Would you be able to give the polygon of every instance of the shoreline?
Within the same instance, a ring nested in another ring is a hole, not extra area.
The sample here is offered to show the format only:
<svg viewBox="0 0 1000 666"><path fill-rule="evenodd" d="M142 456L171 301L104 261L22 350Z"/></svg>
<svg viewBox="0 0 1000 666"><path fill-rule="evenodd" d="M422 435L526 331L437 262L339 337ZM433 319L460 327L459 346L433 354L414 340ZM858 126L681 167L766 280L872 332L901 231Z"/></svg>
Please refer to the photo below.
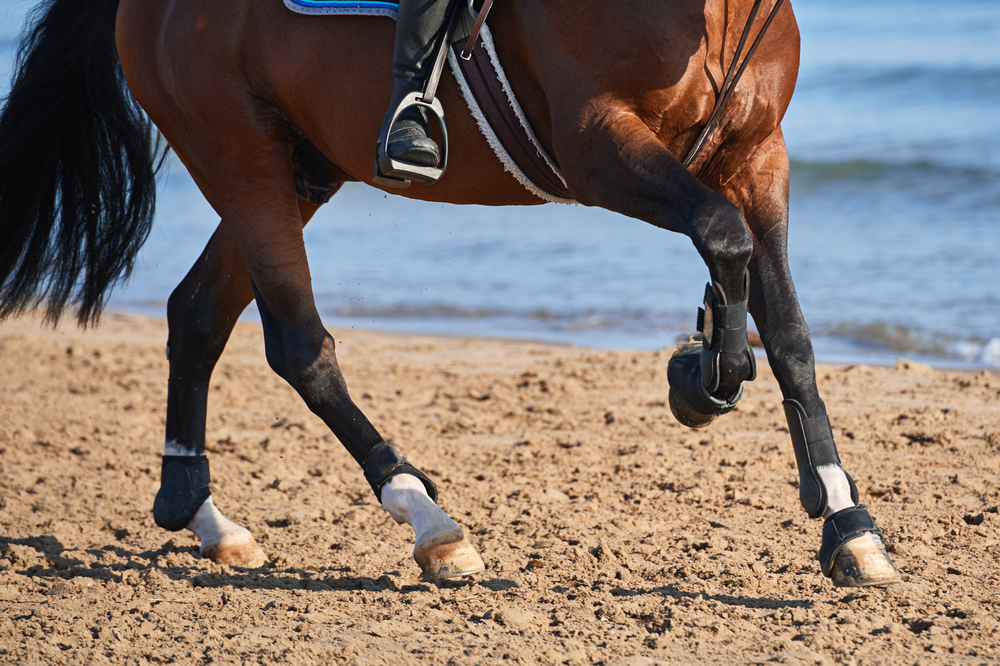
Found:
<svg viewBox="0 0 1000 666"><path fill-rule="evenodd" d="M989 371L1000 372L1000 367L974 361L961 362L956 357L942 356L930 356L919 353L898 352L888 349L871 349L866 351L860 344L841 338L827 338L815 336L821 350L816 353L817 364L838 365L871 365L890 368L900 362L920 363L944 371L971 372ZM671 343L658 347L596 345L554 338L557 334L548 337L542 332L525 333L523 337L516 334L500 334L496 335L399 328L372 326L344 326L349 317L333 316L323 320L336 322L334 329L385 334L411 335L452 339L476 339L586 348L597 350L649 352L676 346L682 340L686 340L686 334L671 334ZM107 314L141 317L165 321L165 315L155 315L143 312L132 312L126 309L109 308ZM835 346L854 345L860 348L849 352L834 352L824 355L822 348L830 340ZM255 310L241 315L239 323L261 325ZM758 361L767 359L761 346L755 343L754 347ZM756 333L751 334L759 340Z"/></svg>

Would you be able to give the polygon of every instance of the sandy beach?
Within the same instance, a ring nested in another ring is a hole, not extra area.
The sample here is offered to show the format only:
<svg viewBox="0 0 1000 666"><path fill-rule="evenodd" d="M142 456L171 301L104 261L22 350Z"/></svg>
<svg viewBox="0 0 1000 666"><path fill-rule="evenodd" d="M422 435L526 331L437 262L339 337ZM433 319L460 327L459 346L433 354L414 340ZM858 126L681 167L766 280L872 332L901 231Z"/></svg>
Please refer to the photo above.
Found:
<svg viewBox="0 0 1000 666"><path fill-rule="evenodd" d="M995 664L1000 658L1000 378L988 372L943 372L907 362L888 367L820 365L818 375L844 463L882 529L905 582L886 589L837 589L821 576L816 558L822 522L809 520L798 505L794 462L777 385L764 362L736 411L703 432L676 423L667 406L666 364L671 352L616 352L530 343L335 331L338 355L354 398L385 437L436 480L442 505L466 530L482 553L488 571L474 579L435 584L419 579L410 529L395 524L375 500L353 460L293 391L267 368L259 326L239 325L213 379L207 432L215 502L229 517L252 530L271 562L261 569L228 568L199 558L195 536L156 528L150 511L159 480L167 375L165 322L111 313L95 330L41 329L37 317L9 321L0 327L0 661L27 664L270 663L305 664L753 664Z"/></svg>

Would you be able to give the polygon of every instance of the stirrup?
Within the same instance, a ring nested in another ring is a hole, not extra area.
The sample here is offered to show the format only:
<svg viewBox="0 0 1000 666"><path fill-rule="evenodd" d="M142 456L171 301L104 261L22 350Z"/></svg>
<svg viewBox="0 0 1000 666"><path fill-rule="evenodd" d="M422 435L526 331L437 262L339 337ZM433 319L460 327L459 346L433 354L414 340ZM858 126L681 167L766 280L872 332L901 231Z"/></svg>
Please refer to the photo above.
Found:
<svg viewBox="0 0 1000 666"><path fill-rule="evenodd" d="M411 181L426 185L433 184L442 176L447 166L448 154L448 139L443 107L436 96L430 103L425 101L420 91L409 93L403 97L379 138L373 181L387 187L403 188L408 187ZM441 137L441 161L438 167L421 166L397 160L388 155L386 149L388 138L392 128L403 113L411 107L423 108L436 118Z"/></svg>

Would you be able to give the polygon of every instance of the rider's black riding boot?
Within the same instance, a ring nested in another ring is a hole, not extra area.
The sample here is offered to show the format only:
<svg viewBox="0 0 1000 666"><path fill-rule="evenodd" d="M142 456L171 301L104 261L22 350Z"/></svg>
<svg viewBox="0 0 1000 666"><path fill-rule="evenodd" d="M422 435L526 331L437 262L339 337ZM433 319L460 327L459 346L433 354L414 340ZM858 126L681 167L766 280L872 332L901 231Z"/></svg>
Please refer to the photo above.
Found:
<svg viewBox="0 0 1000 666"><path fill-rule="evenodd" d="M432 66L436 47L444 36L450 0L400 0L398 12L393 67L394 79L390 104L379 133L379 143L386 142L385 151L389 157L404 165L402 169L388 175L385 184L406 187L406 179L412 175L405 173L405 164L420 167L436 167L441 159L438 146L429 136L428 114L422 108L413 106L404 111L392 126L387 127L406 96L421 91ZM415 180L424 181L417 175Z"/></svg>

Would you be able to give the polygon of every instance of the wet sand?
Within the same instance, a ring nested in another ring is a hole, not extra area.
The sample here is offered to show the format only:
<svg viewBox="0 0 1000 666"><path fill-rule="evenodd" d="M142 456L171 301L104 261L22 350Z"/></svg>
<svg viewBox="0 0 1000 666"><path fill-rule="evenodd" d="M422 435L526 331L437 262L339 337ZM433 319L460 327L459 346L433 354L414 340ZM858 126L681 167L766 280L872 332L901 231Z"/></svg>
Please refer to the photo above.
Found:
<svg viewBox="0 0 1000 666"><path fill-rule="evenodd" d="M162 448L166 382L165 322L108 314L98 330L40 329L38 319L23 318L0 327L0 663L570 664L989 664L1000 659L1000 379L989 373L935 371L915 364L884 367L821 365L817 371L843 461L883 530L905 582L886 589L836 589L817 570L821 521L809 521L798 505L794 462L777 386L765 363L736 411L702 432L676 424L667 406L666 351L614 352L542 344L335 331L338 354L354 398L382 433L438 483L443 508L464 527L483 554L488 572L471 580L435 584L421 580L410 555L413 537L378 506L353 460L291 389L265 365L260 327L240 324L213 378L207 433L215 502L227 516L251 529L271 563L250 571L200 560L194 535L162 531L151 520Z"/></svg>

